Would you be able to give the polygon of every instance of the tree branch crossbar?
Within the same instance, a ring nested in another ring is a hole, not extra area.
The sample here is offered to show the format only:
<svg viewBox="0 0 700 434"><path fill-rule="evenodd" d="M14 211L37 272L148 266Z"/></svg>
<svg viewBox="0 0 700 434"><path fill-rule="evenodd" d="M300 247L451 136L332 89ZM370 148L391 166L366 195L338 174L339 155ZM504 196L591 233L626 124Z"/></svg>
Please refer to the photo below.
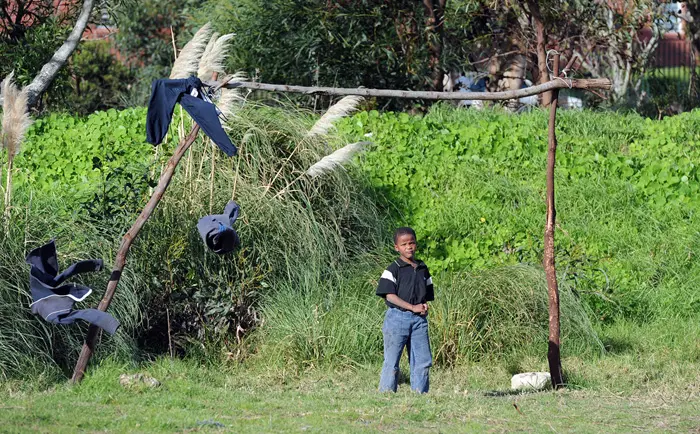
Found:
<svg viewBox="0 0 700 434"><path fill-rule="evenodd" d="M531 96L559 89L595 89L610 90L612 86L611 81L605 78L589 79L571 79L558 77L542 84L522 89L497 92L452 92L418 91L384 89L356 88L313 87L251 82L230 82L223 86L229 89L242 88L246 89L290 93L299 93L309 95L327 95L340 96L355 95L369 97L381 97L411 99L440 100L506 100ZM206 85L219 86L221 82L209 81Z"/></svg>

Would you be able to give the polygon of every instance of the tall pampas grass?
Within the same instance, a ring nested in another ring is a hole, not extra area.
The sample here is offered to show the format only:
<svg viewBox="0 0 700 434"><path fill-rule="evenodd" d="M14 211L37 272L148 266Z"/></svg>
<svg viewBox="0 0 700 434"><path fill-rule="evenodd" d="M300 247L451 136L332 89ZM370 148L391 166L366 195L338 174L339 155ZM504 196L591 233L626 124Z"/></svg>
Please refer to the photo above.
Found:
<svg viewBox="0 0 700 434"><path fill-rule="evenodd" d="M333 127L334 122L341 118L347 116L357 110L359 105L365 99L359 96L351 95L343 98L328 109L324 115L320 118L306 134L306 139L323 138ZM297 145L286 160L283 162L275 176L267 186L265 192L269 191L288 161L294 156L295 152L302 147ZM277 196L286 191L295 182L309 172L304 172L298 178L291 182L276 194ZM353 155L355 147L348 145L348 152ZM329 159L324 164L332 164L328 154ZM342 151L339 155L345 155ZM333 163L333 167L337 166Z"/></svg>
<svg viewBox="0 0 700 434"><path fill-rule="evenodd" d="M238 109L242 106L246 99L241 90L237 88L232 89L222 88L221 91L221 95L218 102L218 107L221 111L224 117L228 119L232 117ZM229 81L233 82L240 81L244 81L248 78L245 72L238 72L233 75ZM226 125L224 125L225 129Z"/></svg>
<svg viewBox="0 0 700 434"><path fill-rule="evenodd" d="M197 73L202 56L206 49L211 31L211 24L207 23L199 29L188 43L184 46L179 55L176 59L171 70L170 79L183 79L188 77Z"/></svg>
<svg viewBox="0 0 700 434"><path fill-rule="evenodd" d="M180 53L176 58L171 70L170 79L184 79L196 74L199 68L200 60L207 48L211 33L211 23L207 23L199 29L188 43L183 48ZM181 122L180 124L179 139L183 141L184 135L184 120L182 107L180 107ZM189 178L192 161L190 152L188 156L185 173Z"/></svg>
<svg viewBox="0 0 700 434"><path fill-rule="evenodd" d="M28 96L25 88L20 91L13 81L13 73L10 73L5 79L0 86L0 91L3 98L3 109L2 130L0 143L2 148L7 152L7 169L4 202L6 225L8 222L9 212L11 203L12 183L12 170L14 157L20 152L23 139L26 132L32 122L28 112Z"/></svg>
<svg viewBox="0 0 700 434"><path fill-rule="evenodd" d="M326 135L333 127L333 123L337 120L346 116L356 111L360 103L365 99L360 96L350 95L345 97L329 108L325 114L320 118L308 132L308 136L319 136Z"/></svg>
<svg viewBox="0 0 700 434"><path fill-rule="evenodd" d="M217 33L214 33L206 47L199 63L199 66L197 74L199 78L207 80L211 78L214 73L224 73L224 62L228 56L227 50L228 51L230 41L234 34L232 33L221 36Z"/></svg>
<svg viewBox="0 0 700 434"><path fill-rule="evenodd" d="M319 176L332 171L346 163L350 162L353 156L371 142L363 141L349 144L324 157L309 168L306 172L307 175L312 178Z"/></svg>

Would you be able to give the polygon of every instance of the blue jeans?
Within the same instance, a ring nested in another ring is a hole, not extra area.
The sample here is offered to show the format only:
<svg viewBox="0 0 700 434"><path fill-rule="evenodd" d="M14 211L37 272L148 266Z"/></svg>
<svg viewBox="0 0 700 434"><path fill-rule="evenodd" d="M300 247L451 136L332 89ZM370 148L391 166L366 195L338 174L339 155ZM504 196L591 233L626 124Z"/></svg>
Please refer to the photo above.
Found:
<svg viewBox="0 0 700 434"><path fill-rule="evenodd" d="M383 392L388 391L396 392L399 372L399 363L404 347L408 347L409 357L411 389L419 393L427 393L429 389L429 369L432 365L432 358L428 334L428 324L427 317L414 314L414 313L393 308L389 308L386 313L382 330L384 337L384 361L380 379L379 390Z"/></svg>

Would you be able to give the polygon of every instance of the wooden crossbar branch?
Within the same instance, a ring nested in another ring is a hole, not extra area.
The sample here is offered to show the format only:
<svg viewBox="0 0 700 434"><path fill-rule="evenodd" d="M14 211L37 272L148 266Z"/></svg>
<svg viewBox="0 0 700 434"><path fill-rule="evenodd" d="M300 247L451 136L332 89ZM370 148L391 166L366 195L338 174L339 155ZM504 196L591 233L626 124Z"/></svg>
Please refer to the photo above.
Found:
<svg viewBox="0 0 700 434"><path fill-rule="evenodd" d="M555 122L556 110L556 97L559 89L611 89L611 82L607 79L578 79L560 78L556 72L553 80L543 84L513 91L493 92L447 92L407 91L383 89L315 87L294 86L247 82L210 81L206 83L218 89L224 87L281 92L300 93L310 95L351 95L413 99L440 100L507 100L540 94L546 92L553 92L553 102L550 108L548 161L547 168L547 214L545 230L545 245L544 266L548 284L549 302L549 320L550 328L548 357L553 385L559 388L562 384L559 344L559 301L554 260L554 229L555 219L553 174L556 148ZM105 312L112 300L126 263L126 258L131 245L145 223L152 214L165 192L182 157L195 140L199 131L199 126L195 123L192 130L178 145L173 155L168 162L151 197L137 219L124 236L117 253L113 270L105 293L97 309ZM99 330L97 326L91 325L73 374L72 383L81 382L95 346ZM555 55L555 71L558 71L559 55Z"/></svg>
<svg viewBox="0 0 700 434"><path fill-rule="evenodd" d="M444 92L422 91L408 91L384 89L351 88L312 87L271 84L252 82L230 82L223 87L230 88L244 88L254 90L259 90L290 93L298 93L310 95L332 95L343 96L350 95L410 99L443 100L506 100L536 95L546 92L564 88L575 89L599 89L608 90L612 87L610 80L605 78L593 79L579 79L557 78L543 84L516 90L497 92ZM206 83L214 86L220 83L213 81Z"/></svg>

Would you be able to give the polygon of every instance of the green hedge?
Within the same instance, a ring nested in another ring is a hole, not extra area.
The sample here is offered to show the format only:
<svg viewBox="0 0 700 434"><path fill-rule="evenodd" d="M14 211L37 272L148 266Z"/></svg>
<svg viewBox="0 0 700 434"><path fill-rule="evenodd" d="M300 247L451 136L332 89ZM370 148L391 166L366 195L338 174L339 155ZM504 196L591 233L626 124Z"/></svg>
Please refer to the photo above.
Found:
<svg viewBox="0 0 700 434"><path fill-rule="evenodd" d="M558 272L593 306L598 316L604 320L621 314L638 318L660 315L690 314L700 312L700 299L695 290L700 270L693 257L700 246L694 227L698 219L700 178L695 162L700 160L700 112L693 112L655 122L635 115L572 111L559 113L557 132L559 142L556 171L557 223L556 243ZM351 142L370 136L373 144L360 159L374 187L382 191L398 208L396 224L411 224L418 232L424 257L434 269L454 270L491 268L502 264L541 263L543 244L545 173L547 137L547 114L539 111L517 116L497 111L454 110L440 105L423 118L393 113L364 112L344 121L339 130Z"/></svg>
<svg viewBox="0 0 700 434"><path fill-rule="evenodd" d="M606 321L621 316L641 320L679 315L690 316L700 312L700 267L694 257L700 250L700 237L694 229L698 223L698 146L700 113L693 112L655 122L638 116L608 113L562 111L558 123L559 146L556 176L558 229L556 234L557 264L561 279L589 305L598 320ZM347 141L365 140L369 133L374 144L360 157L362 174L351 173L355 183L366 175L371 185L364 195L382 194L386 198L384 215L393 215L394 225L409 224L417 229L424 258L435 272L476 271L521 263L540 264L542 255L546 149L546 113L537 111L518 116L496 111L469 111L436 106L424 117L391 113L363 112L339 124L339 133ZM27 198L30 191L60 198L65 207L52 211L69 215L88 210L88 216L106 230L115 231L108 238L115 241L132 220L159 174L162 162L172 153L173 139L156 149L145 142L145 109L98 112L84 119L57 114L37 120L16 163L15 187ZM271 137L269 146L255 158L247 157L246 162L251 191L273 180L296 138L276 138L274 121L282 112L267 114L254 107L245 114L256 122L240 118L232 133L236 141L259 134ZM207 156L195 154L196 180L184 183L198 193L189 199L199 207L208 202ZM340 229L343 236L359 240L365 230L375 240L377 228L368 229L374 223L355 218ZM321 178L304 188L319 188L322 209L334 201ZM278 179L272 189L282 189L315 159L309 153L288 181ZM158 227L167 233L173 232L166 224ZM234 168L225 163L227 176Z"/></svg>

